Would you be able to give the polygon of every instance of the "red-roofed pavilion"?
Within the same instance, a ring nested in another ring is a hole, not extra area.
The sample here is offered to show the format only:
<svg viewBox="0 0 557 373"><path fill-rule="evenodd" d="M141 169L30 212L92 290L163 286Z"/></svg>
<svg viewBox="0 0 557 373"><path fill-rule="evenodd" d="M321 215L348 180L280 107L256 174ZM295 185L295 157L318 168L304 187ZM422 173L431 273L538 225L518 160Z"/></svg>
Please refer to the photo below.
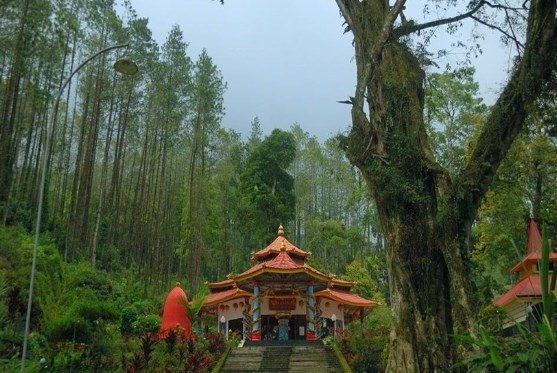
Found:
<svg viewBox="0 0 557 373"><path fill-rule="evenodd" d="M376 306L377 302L366 299L350 292L355 282L337 280L333 274L324 274L306 263L306 259L311 253L301 250L286 239L281 225L276 239L265 248L253 254L252 259L258 263L240 274L231 276L226 280L207 284L211 292L205 299L202 313L214 315L220 331L230 331L241 333L245 339L256 341L263 339L276 339L280 340L297 339L315 340L321 337L335 321L335 327L342 329L345 323L363 316L364 309Z"/></svg>
<svg viewBox="0 0 557 373"><path fill-rule="evenodd" d="M505 293L495 300L492 304L504 308L508 314L503 326L505 328L515 325L516 322L521 323L527 321L528 313L539 313L541 316L541 311L535 309L541 307L541 284L539 272L539 267L541 259L542 238L534 218L531 218L529 225L528 242L526 255L510 271L519 273L519 281ZM550 266L550 270L553 270L554 263L557 262L557 252L550 251L549 258Z"/></svg>

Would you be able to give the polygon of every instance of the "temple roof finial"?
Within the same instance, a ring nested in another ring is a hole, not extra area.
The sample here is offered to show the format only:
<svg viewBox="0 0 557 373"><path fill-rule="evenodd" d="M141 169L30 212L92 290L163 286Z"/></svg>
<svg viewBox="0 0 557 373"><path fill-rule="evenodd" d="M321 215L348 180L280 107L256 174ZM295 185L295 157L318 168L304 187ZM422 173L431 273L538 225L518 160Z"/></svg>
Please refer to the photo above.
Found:
<svg viewBox="0 0 557 373"><path fill-rule="evenodd" d="M283 224L280 224L278 230L278 236L284 236L284 229L282 225Z"/></svg>
<svg viewBox="0 0 557 373"><path fill-rule="evenodd" d="M176 287L181 287L181 283L180 282L176 282Z"/></svg>
<svg viewBox="0 0 557 373"><path fill-rule="evenodd" d="M280 249L282 251L286 251L286 246L284 240L283 240L281 244Z"/></svg>

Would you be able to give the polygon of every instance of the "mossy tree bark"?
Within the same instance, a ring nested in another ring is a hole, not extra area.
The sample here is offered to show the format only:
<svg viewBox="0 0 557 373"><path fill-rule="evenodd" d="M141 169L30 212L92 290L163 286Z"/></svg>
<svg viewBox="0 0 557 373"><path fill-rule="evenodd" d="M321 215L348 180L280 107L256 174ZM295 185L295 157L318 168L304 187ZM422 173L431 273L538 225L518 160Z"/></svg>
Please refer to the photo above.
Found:
<svg viewBox="0 0 557 373"><path fill-rule="evenodd" d="M341 142L351 162L360 169L375 197L379 213L379 218L387 243L387 252L393 322L388 371L415 372L446 372L455 361L456 350L450 335L454 333L475 333L475 322L467 255L469 232L481 201L489 186L498 167L516 136L521 130L529 111L552 72L556 50L555 1L537 0L530 2L527 38L522 58L487 121L469 160L455 177L450 177L447 171L436 163L429 148L423 118L423 88L424 74L417 59L399 38L422 29L458 21L471 16L487 4L480 0L468 13L422 25L402 22L401 26L395 26L395 21L401 14L405 1L398 1L390 7L388 0L336 0L349 29L353 33L357 68L357 84L352 103L352 127L348 136L341 138Z"/></svg>

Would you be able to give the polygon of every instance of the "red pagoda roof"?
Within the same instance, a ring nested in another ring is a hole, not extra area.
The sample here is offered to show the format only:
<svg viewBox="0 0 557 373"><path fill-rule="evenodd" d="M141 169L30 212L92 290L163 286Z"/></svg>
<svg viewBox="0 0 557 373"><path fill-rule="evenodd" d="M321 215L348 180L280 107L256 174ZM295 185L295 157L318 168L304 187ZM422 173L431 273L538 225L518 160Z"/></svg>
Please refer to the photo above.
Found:
<svg viewBox="0 0 557 373"><path fill-rule="evenodd" d="M378 305L379 303L375 301L369 300L358 295L350 292L328 288L314 294L315 297L325 297L336 301L342 303L354 306L365 307L373 307Z"/></svg>
<svg viewBox="0 0 557 373"><path fill-rule="evenodd" d="M538 262L541 260L541 256L542 238L535 220L531 217L529 227L528 244L527 253L525 257L511 269L511 272L520 272L524 271L528 269L530 264ZM549 255L549 262L557 262L557 253L551 251Z"/></svg>
<svg viewBox="0 0 557 373"><path fill-rule="evenodd" d="M232 279L229 279L225 280L218 282L207 283L207 286L211 289L215 289L229 287L234 287L235 285L235 281Z"/></svg>
<svg viewBox="0 0 557 373"><path fill-rule="evenodd" d="M272 254L276 254L280 253L283 245L288 253L292 253L300 257L305 258L312 254L298 248L290 242L284 237L284 230L281 224L279 228L278 235L274 241L265 248L253 254L252 259L259 260L264 258Z"/></svg>
<svg viewBox="0 0 557 373"><path fill-rule="evenodd" d="M304 262L294 260L289 254L283 246L283 250L278 252L277 256L274 258L265 262L258 263L243 273L235 277L235 281L241 281L258 275L264 272L287 273L291 273L304 272L315 276L325 281L329 280L327 276Z"/></svg>
<svg viewBox="0 0 557 373"><path fill-rule="evenodd" d="M524 278L515 285L508 291L492 303L498 306L503 306L509 303L517 298L532 297L541 297L541 283L540 278L538 274L533 274L529 276Z"/></svg>
<svg viewBox="0 0 557 373"><path fill-rule="evenodd" d="M297 262L292 259L290 255L285 252L287 251L282 251L273 259L265 262L265 267L269 268L286 269L293 269L302 268L303 264Z"/></svg>
<svg viewBox="0 0 557 373"><path fill-rule="evenodd" d="M333 279L331 282L333 286L350 287L354 286L357 283L353 281L342 280L334 278Z"/></svg>
<svg viewBox="0 0 557 373"><path fill-rule="evenodd" d="M203 305L206 306L210 306L214 305L234 299L242 297L251 297L252 294L243 290L236 288L226 290L210 294L205 297Z"/></svg>

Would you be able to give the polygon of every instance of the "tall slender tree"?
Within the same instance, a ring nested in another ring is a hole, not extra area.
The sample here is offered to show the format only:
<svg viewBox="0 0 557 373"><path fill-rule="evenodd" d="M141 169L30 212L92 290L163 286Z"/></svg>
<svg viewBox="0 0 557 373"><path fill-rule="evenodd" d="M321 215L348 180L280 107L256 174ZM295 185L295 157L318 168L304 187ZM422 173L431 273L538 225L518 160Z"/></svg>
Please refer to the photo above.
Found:
<svg viewBox="0 0 557 373"><path fill-rule="evenodd" d="M208 205L208 189L214 161L212 152L215 146L215 139L220 127L220 120L224 112L223 97L226 85L219 70L205 50L203 49L195 66L192 101L192 114L189 126L189 133L191 138L187 188L187 198L184 217L184 242L187 249L187 273L192 291L197 292L202 272L202 264L207 252L206 223L206 213Z"/></svg>

